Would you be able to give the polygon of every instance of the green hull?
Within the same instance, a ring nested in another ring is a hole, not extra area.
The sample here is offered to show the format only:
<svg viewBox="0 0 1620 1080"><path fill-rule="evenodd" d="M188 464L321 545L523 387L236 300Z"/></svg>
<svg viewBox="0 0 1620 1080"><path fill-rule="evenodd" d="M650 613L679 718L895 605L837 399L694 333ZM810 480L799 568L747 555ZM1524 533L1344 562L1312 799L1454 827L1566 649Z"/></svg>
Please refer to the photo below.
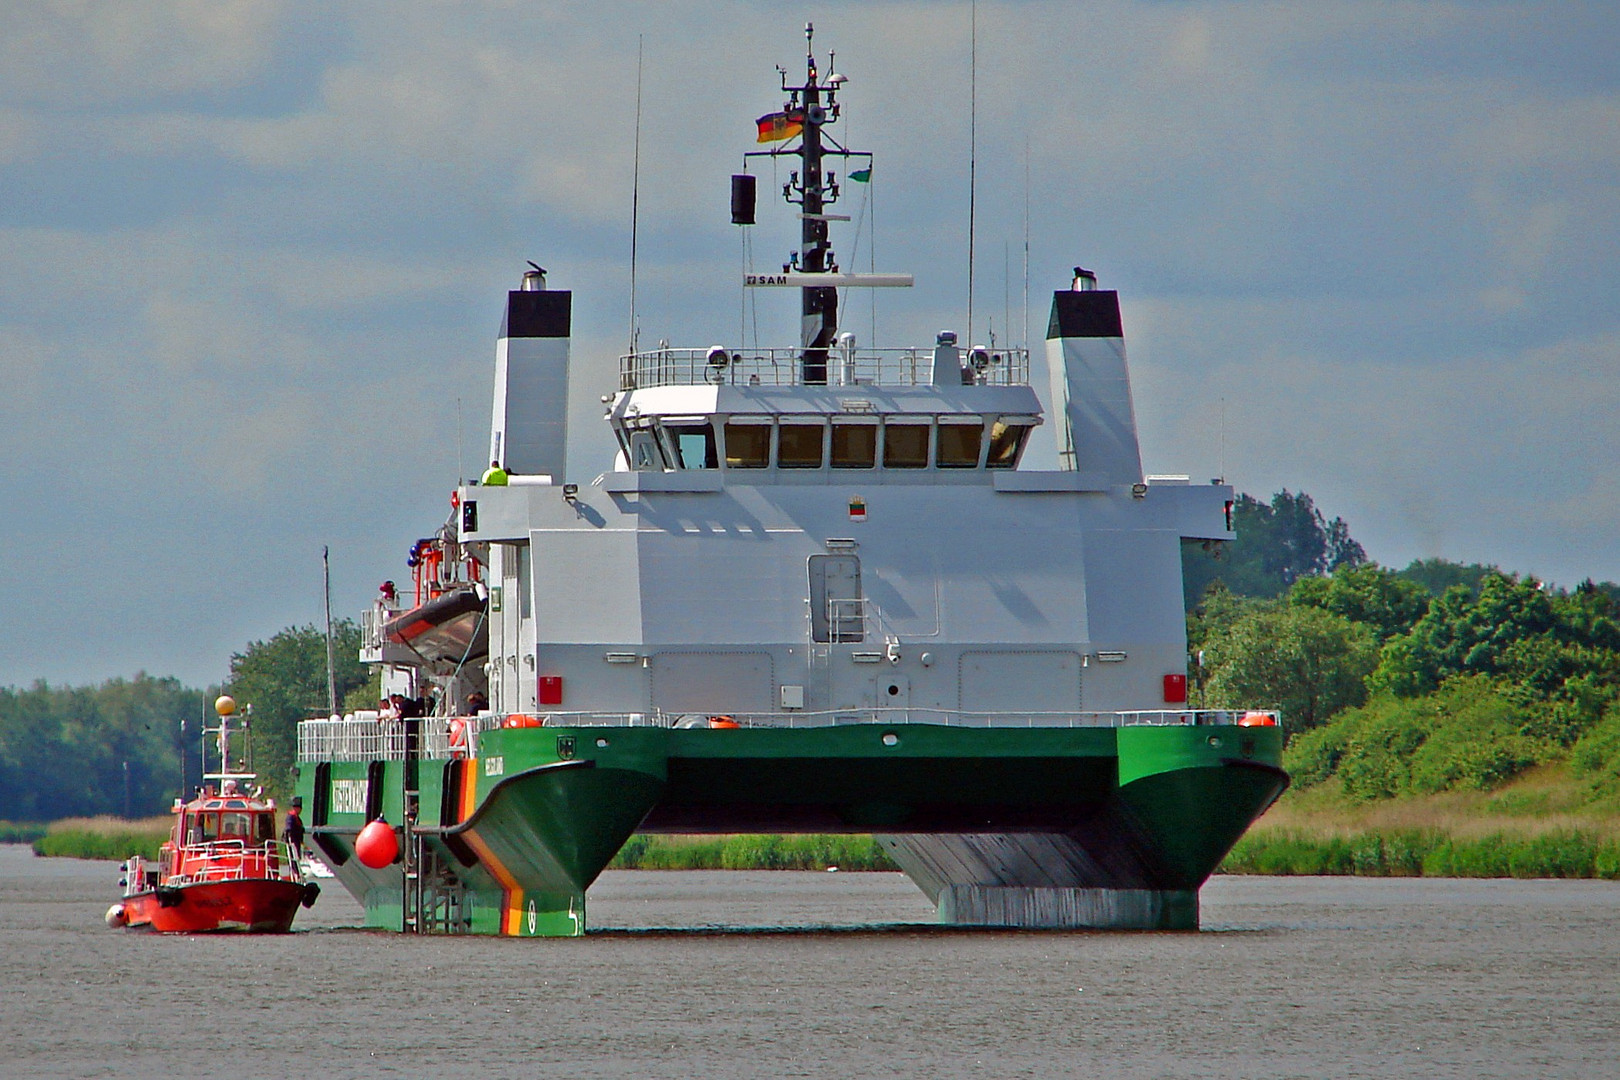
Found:
<svg viewBox="0 0 1620 1080"><path fill-rule="evenodd" d="M937 901L943 921L1044 925L1026 913L1044 904L1059 912L1050 924L1185 928L1197 926L1197 890L1248 826L1285 788L1279 728L1207 726L990 729L947 726L866 724L805 729L515 728L484 733L476 760L423 760L416 765L422 841L420 927L440 931L565 937L586 931L585 891L633 832L850 832L883 834L902 864ZM399 930L406 926L406 885L399 864L370 871L352 857L354 837L371 815L402 822L405 762L303 762L298 791L313 809L314 838L344 885L365 904L367 925ZM1022 850L1052 850L1066 868L1057 890L1002 871L963 883L960 873L931 889L925 864L930 857L1000 837Z"/></svg>

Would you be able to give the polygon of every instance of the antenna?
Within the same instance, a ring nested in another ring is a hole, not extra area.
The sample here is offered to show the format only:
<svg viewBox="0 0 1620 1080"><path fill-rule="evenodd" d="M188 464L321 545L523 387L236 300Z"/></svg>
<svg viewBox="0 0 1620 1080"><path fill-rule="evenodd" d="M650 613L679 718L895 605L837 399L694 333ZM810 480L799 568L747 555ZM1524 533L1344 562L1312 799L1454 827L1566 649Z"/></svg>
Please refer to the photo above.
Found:
<svg viewBox="0 0 1620 1080"><path fill-rule="evenodd" d="M968 256L968 290L967 345L971 349L974 345L973 330L976 205L976 19L977 3L973 0L970 19L970 182Z"/></svg>
<svg viewBox="0 0 1620 1080"><path fill-rule="evenodd" d="M1024 231L1023 254L1023 283L1022 344L1027 350L1029 343L1029 296L1030 216L1030 184L1029 141L1026 133L1024 160Z"/></svg>
<svg viewBox="0 0 1620 1080"><path fill-rule="evenodd" d="M323 544L323 570L325 601L327 675L328 699L328 716L337 715L337 701L335 681L334 647L332 629L329 554L329 547Z"/></svg>
<svg viewBox="0 0 1620 1080"><path fill-rule="evenodd" d="M639 157L641 126L642 98L643 36L638 35L638 54L633 169L632 222L630 274L629 352L634 353L637 347L638 329L636 316L638 231L639 213Z"/></svg>

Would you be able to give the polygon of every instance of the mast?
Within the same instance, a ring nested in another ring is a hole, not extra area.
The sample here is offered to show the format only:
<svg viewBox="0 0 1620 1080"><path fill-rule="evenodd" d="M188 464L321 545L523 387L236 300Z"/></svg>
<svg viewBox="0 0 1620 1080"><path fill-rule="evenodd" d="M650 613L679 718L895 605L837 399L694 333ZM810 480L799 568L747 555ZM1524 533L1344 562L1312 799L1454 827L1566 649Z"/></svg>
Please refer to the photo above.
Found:
<svg viewBox="0 0 1620 1080"><path fill-rule="evenodd" d="M836 265L829 243L829 225L824 213L828 195L837 199L836 186L825 182L821 125L828 119L828 109L823 107L813 46L813 23L805 23L807 47L805 85L790 89L795 98L802 94L804 123L800 152L803 164L803 178L798 188L801 211L801 265L806 274L832 271ZM802 288L801 381L805 384L825 385L827 381L828 351L837 333L837 290L831 287L817 286ZM829 102L834 91L828 89Z"/></svg>
<svg viewBox="0 0 1620 1080"><path fill-rule="evenodd" d="M838 92L847 79L833 69L822 78L812 48L814 25L806 22L806 76L802 85L789 85L786 69L777 67L786 99L781 111L759 117L758 143L799 139L797 147L744 153L744 162L753 157L800 156L803 167L793 171L781 190L785 202L800 207L801 245L783 264L781 275L744 273L744 287L793 287L801 290L800 384L827 385L829 353L838 340L838 289L842 287L909 287L914 282L910 274L871 274L841 273L830 242L830 222L848 222L850 217L828 212L841 196L837 175L824 170L826 157L866 159L864 170L851 174L859 182L870 182L871 152L848 150L823 129L839 119ZM747 226L754 225L755 177L746 173L732 177L732 223Z"/></svg>

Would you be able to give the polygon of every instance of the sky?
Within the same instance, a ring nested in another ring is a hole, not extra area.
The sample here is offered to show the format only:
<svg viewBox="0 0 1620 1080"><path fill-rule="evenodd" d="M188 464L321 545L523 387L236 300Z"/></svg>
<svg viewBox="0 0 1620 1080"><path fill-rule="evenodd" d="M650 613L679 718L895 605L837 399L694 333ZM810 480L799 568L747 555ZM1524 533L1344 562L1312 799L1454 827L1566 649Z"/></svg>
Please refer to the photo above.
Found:
<svg viewBox="0 0 1620 1080"><path fill-rule="evenodd" d="M959 3L447 3L413 0L39 0L0 6L0 608L0 685L84 684L143 671L201 685L224 678L232 652L322 616L321 548L330 545L335 614L357 616L384 578L404 579L406 548L444 520L457 477L474 472L487 444L494 342L505 296L531 258L574 295L573 480L611 466L598 404L628 342L639 49L641 116L636 318L643 343L795 342L794 297L743 306L741 270L773 268L794 248L794 222L762 182L759 227L729 225L727 179L753 145L754 118L782 104L775 65L802 74L805 20L847 80L839 139L877 154L870 188L846 183L844 208L870 227L834 240L846 267L916 274L916 287L847 312L862 341L929 344L938 328L966 329L969 172L975 173L974 337L1040 344L1052 292L1082 263L1121 295L1146 471L1225 478L1252 495L1305 490L1386 566L1429 557L1491 563L1564 585L1620 577L1620 63L1620 14L1610 2L979 2L975 51L970 5Z"/></svg>

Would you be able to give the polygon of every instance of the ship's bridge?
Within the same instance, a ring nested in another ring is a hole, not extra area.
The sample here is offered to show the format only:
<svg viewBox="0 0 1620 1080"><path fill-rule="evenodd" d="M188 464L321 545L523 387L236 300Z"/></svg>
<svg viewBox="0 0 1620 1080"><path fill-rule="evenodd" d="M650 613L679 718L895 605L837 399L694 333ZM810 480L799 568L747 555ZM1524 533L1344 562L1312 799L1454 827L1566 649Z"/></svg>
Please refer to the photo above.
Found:
<svg viewBox="0 0 1620 1080"><path fill-rule="evenodd" d="M621 357L619 393L611 398L607 417L620 443L619 471L644 472L722 470L735 473L734 479L779 483L794 477L811 483L836 471L870 471L898 480L911 477L937 482L952 476L967 480L988 470L1015 470L1032 429L1042 422L1040 403L1028 382L1029 358L1025 349L959 349L948 332L932 348L858 349L847 337L811 368L826 379L807 380L804 349L729 350L722 346L697 349L663 347Z"/></svg>

